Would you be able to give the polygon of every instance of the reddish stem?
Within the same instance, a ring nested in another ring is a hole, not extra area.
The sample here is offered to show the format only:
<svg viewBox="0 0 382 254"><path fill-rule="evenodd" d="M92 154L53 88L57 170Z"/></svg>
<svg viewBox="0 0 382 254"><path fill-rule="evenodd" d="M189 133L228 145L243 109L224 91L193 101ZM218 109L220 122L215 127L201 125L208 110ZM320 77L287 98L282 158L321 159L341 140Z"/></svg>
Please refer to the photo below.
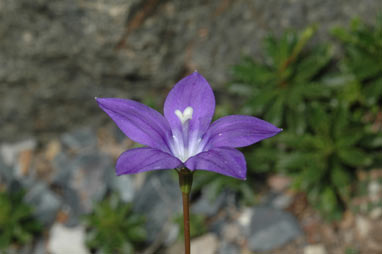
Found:
<svg viewBox="0 0 382 254"><path fill-rule="evenodd" d="M190 227L189 208L189 198L190 194L188 193L183 193L182 191L183 207L183 211L184 229L184 238L185 250L185 254L190 254Z"/></svg>

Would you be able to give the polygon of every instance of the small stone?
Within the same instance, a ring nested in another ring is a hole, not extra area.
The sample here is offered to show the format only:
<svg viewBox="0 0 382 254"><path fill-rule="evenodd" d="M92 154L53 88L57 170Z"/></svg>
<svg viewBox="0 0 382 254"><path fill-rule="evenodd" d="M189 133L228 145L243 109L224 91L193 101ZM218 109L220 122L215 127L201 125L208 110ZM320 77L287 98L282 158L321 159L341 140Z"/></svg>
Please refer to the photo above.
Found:
<svg viewBox="0 0 382 254"><path fill-rule="evenodd" d="M227 223L223 228L223 233L222 231L223 238L225 241L230 242L235 242L241 238L242 234L241 229L239 225L234 223Z"/></svg>
<svg viewBox="0 0 382 254"><path fill-rule="evenodd" d="M250 226L251 219L253 215L253 209L248 207L241 212L238 218L238 221L241 226L245 228Z"/></svg>
<svg viewBox="0 0 382 254"><path fill-rule="evenodd" d="M91 253L87 250L85 243L85 239L86 237L85 232L85 228L80 226L71 228L69 228L57 223L51 228L50 233L50 238L47 247L48 252L52 254L66 254L70 253L81 254L87 254Z"/></svg>
<svg viewBox="0 0 382 254"><path fill-rule="evenodd" d="M59 210L61 205L61 201L57 195L53 192L44 184L38 183L33 186L27 193L25 197L25 201L33 207L36 218L40 221L45 225L48 225L54 222L56 215Z"/></svg>
<svg viewBox="0 0 382 254"><path fill-rule="evenodd" d="M17 164L16 177L20 178L26 176L29 172L29 168L30 170L33 155L33 151L31 150L24 150L19 153L18 163Z"/></svg>
<svg viewBox="0 0 382 254"><path fill-rule="evenodd" d="M304 250L304 254L325 254L327 253L325 247L323 245L319 244L315 245L310 245L305 247Z"/></svg>
<svg viewBox="0 0 382 254"><path fill-rule="evenodd" d="M165 232L167 232L166 237L163 243L164 243L165 246L169 246L174 243L177 239L179 234L179 226L176 224L173 223L168 225L168 230Z"/></svg>
<svg viewBox="0 0 382 254"><path fill-rule="evenodd" d="M165 253L168 254L176 254L183 253L184 251L184 243L180 241L175 242L172 246L171 246L167 248Z"/></svg>
<svg viewBox="0 0 382 254"><path fill-rule="evenodd" d="M376 180L374 180L370 182L368 186L368 193L370 201L375 202L376 202L380 201L382 194L382 187L380 183Z"/></svg>
<svg viewBox="0 0 382 254"><path fill-rule="evenodd" d="M76 158L74 169L72 172L69 183L68 182L69 187L76 191L81 201L81 205L85 214L91 211L95 203L101 200L104 196L106 192L108 187L111 183L111 177L115 174L114 165L111 158L101 153L89 153L87 154L82 154Z"/></svg>
<svg viewBox="0 0 382 254"><path fill-rule="evenodd" d="M11 144L3 143L0 148L0 153L3 158L4 161L7 166L13 166L17 161L20 152L28 150L33 150L36 146L37 142L33 139L29 139L27 140Z"/></svg>
<svg viewBox="0 0 382 254"><path fill-rule="evenodd" d="M274 197L274 199L272 201L272 205L274 208L281 209L285 209L290 206L293 200L292 196L282 193Z"/></svg>
<svg viewBox="0 0 382 254"><path fill-rule="evenodd" d="M355 220L353 213L348 210L344 213L342 221L340 223L341 228L346 229L352 228L354 224L354 220Z"/></svg>
<svg viewBox="0 0 382 254"><path fill-rule="evenodd" d="M221 208L224 204L226 197L225 193L220 193L217 197L213 197L213 192L212 194L213 189L211 187L207 186L206 188L202 189L202 194L198 201L192 205L191 210L193 213L198 214L209 216L211 216L216 215Z"/></svg>
<svg viewBox="0 0 382 254"><path fill-rule="evenodd" d="M46 147L45 152L45 158L49 161L51 161L60 153L61 149L61 143L57 140L51 140Z"/></svg>
<svg viewBox="0 0 382 254"><path fill-rule="evenodd" d="M267 181L268 184L272 190L277 192L281 192L288 188L290 186L291 182L291 181L290 177L282 175L274 175L270 177L269 177Z"/></svg>
<svg viewBox="0 0 382 254"><path fill-rule="evenodd" d="M236 245L231 243L223 242L220 245L219 249L218 254L237 254L241 253L239 246Z"/></svg>
<svg viewBox="0 0 382 254"><path fill-rule="evenodd" d="M208 224L208 231L214 233L220 237L222 237L222 235L223 229L227 222L227 216L225 215L221 216L219 216L213 220L213 221Z"/></svg>
<svg viewBox="0 0 382 254"><path fill-rule="evenodd" d="M13 172L12 168L6 165L3 161L1 157L0 158L0 185L2 184L6 185L10 184L10 183L13 179Z"/></svg>
<svg viewBox="0 0 382 254"><path fill-rule="evenodd" d="M373 209L372 209L370 213L370 218L374 220L380 219L382 216L382 207L377 207Z"/></svg>
<svg viewBox="0 0 382 254"><path fill-rule="evenodd" d="M146 226L147 235L146 240L148 243L154 241L160 232L162 232L164 226L177 214L181 213L181 195L177 180L173 175L168 172L161 172L157 171L148 173L143 186L136 193L133 203L135 212L145 216L146 220Z"/></svg>
<svg viewBox="0 0 382 254"><path fill-rule="evenodd" d="M45 248L47 248L45 240L39 239L35 245L32 253L35 254L47 254L47 249Z"/></svg>
<svg viewBox="0 0 382 254"><path fill-rule="evenodd" d="M216 235L212 233L208 233L210 234L207 234L191 240L191 246L192 246L191 250L191 254L214 254L217 252L218 248L218 239Z"/></svg>
<svg viewBox="0 0 382 254"><path fill-rule="evenodd" d="M72 158L71 158L66 154L67 153L61 152L53 159L52 164L54 170L52 178L52 182L60 186L66 186L70 179L73 170L74 171L75 170L75 166Z"/></svg>
<svg viewBox="0 0 382 254"><path fill-rule="evenodd" d="M248 247L253 251L268 251L281 246L286 243L299 237L302 233L299 225L296 219L290 214L284 211L272 208L266 207L255 207L253 213L251 223L250 234L248 238Z"/></svg>
<svg viewBox="0 0 382 254"><path fill-rule="evenodd" d="M358 233L361 238L365 238L368 237L370 231L372 226L370 221L366 218L360 215L359 214L356 218L356 228Z"/></svg>
<svg viewBox="0 0 382 254"><path fill-rule="evenodd" d="M113 175L112 177L112 181L111 188L119 194L121 198L124 202L131 202L133 199L136 191L133 179L133 176L129 175L125 175L119 176Z"/></svg>

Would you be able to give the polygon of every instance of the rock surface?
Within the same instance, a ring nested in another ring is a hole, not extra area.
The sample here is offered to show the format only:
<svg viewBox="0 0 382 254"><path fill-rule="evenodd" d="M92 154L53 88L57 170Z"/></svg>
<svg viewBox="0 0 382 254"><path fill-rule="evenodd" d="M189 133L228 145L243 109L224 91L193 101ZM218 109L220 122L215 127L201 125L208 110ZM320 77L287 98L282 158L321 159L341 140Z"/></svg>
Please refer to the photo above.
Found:
<svg viewBox="0 0 382 254"><path fill-rule="evenodd" d="M316 245L310 245L305 247L304 250L304 254L325 254L327 253L325 247L322 245L318 244Z"/></svg>
<svg viewBox="0 0 382 254"><path fill-rule="evenodd" d="M192 240L191 241L191 246L192 246L191 250L191 254L215 254L218 248L218 240L217 236L211 233L199 237Z"/></svg>
<svg viewBox="0 0 382 254"><path fill-rule="evenodd" d="M176 178L168 171L164 172L152 172L146 175L147 177L140 190L137 191L133 203L135 212L142 214L146 217L147 242L152 242L158 237L162 235L166 236L170 233L163 230L171 229L170 225L173 217L181 212L181 196ZM163 237L164 241L167 237Z"/></svg>
<svg viewBox="0 0 382 254"><path fill-rule="evenodd" d="M43 183L38 183L31 188L27 193L25 197L25 201L33 207L36 218L40 221L45 225L50 225L55 221L56 215L62 204L60 198L53 192Z"/></svg>
<svg viewBox="0 0 382 254"><path fill-rule="evenodd" d="M93 96L116 96L143 100L150 96L156 100L162 101L165 93L176 81L187 73L196 69L204 75L216 90L226 82L231 66L237 62L243 54L258 55L261 45L260 40L268 33L278 34L286 28L302 28L309 24L319 23L321 37L328 36L325 31L334 24L347 25L352 17L359 16L370 22L375 21L375 15L380 9L380 0L342 0L338 1L300 0L277 1L247 0L178 1L174 0L161 1L157 0L37 0L1 0L0 5L0 98L0 140L19 139L32 133L47 135L65 131L76 126L97 124L107 116L97 108Z"/></svg>
<svg viewBox="0 0 382 254"><path fill-rule="evenodd" d="M60 224L56 224L51 228L50 237L47 247L48 252L52 254L67 254L71 253L76 254L88 254L90 253L85 245L85 229L81 226L73 228L68 228Z"/></svg>
<svg viewBox="0 0 382 254"><path fill-rule="evenodd" d="M296 219L290 214L286 212L272 208L266 207L255 207L254 209L253 216L251 222L250 234L248 238L248 245L251 251L268 251L277 248L303 234Z"/></svg>

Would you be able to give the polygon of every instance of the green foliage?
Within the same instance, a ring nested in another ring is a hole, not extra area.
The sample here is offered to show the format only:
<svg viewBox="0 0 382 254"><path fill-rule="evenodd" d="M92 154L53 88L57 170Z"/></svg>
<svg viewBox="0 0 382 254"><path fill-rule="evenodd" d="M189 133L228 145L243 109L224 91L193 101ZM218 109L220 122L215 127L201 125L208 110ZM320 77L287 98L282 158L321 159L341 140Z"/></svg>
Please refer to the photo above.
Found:
<svg viewBox="0 0 382 254"><path fill-rule="evenodd" d="M370 166L373 158L360 147L360 142L364 134L362 125L352 120L350 112L345 107L337 107L329 112L324 110L318 103L312 103L309 110L310 114L308 121L310 131L303 135L299 136L288 133L281 135L279 141L287 145L290 151L280 156L278 161L277 168L285 171L293 176L296 188L307 192L309 200L319 208L328 219L335 219L339 217L343 203L349 200L351 192L351 183L357 168Z"/></svg>
<svg viewBox="0 0 382 254"><path fill-rule="evenodd" d="M288 126L289 130L300 134L304 132L306 128L306 123L304 119L306 112L307 100L329 97L330 91L322 82L319 77L322 70L327 67L332 55L329 45L317 45L307 52L306 48L315 31L314 27L309 27L300 34L293 32L286 32L279 40L272 36L265 39L265 50L266 54L264 62L256 62L249 58L245 58L242 63L234 67L234 86L246 86L245 94L249 91L249 95L246 106L246 112L254 115L261 116L266 120L278 126Z"/></svg>
<svg viewBox="0 0 382 254"><path fill-rule="evenodd" d="M11 244L21 245L29 243L33 240L34 235L39 233L42 228L40 224L34 219L32 213L32 209L30 206L23 202L24 192L11 193L3 191L0 191L0 253L8 248Z"/></svg>
<svg viewBox="0 0 382 254"><path fill-rule="evenodd" d="M210 189L210 197L209 197L212 201L224 190L229 190L238 193L244 203L249 204L255 204L255 195L253 190L250 186L247 181L242 181L230 178L223 175L217 174L212 172L204 171L197 172L194 176L195 177L192 189L194 191L198 191L203 187L208 185Z"/></svg>
<svg viewBox="0 0 382 254"><path fill-rule="evenodd" d="M354 21L349 31L340 27L332 31L340 40L344 48L344 56L335 62L330 45L309 43L313 38L314 28L309 27L301 33L286 32L280 38L268 37L265 41L263 61L256 61L247 57L233 69L233 81L230 85L231 91L245 98L243 113L256 115L284 129L284 132L245 150L249 171L249 177L254 173L269 173L277 171L289 174L294 180L294 187L305 192L313 205L319 209L327 219L336 219L340 217L343 208L347 205L352 193L357 169L382 166L382 107L382 16L379 15L376 26L365 25L358 20Z"/></svg>
<svg viewBox="0 0 382 254"><path fill-rule="evenodd" d="M194 214L190 213L190 237L192 238L200 236L207 232L207 228L205 222L206 219L204 215ZM183 240L184 236L184 229L183 214L180 214L174 218L175 223L179 226L179 233L178 238Z"/></svg>
<svg viewBox="0 0 382 254"><path fill-rule="evenodd" d="M341 41L345 49L345 56L343 60L343 65L344 71L353 74L360 85L360 91L359 102L370 107L377 107L378 102L381 103L382 95L382 14L377 17L376 26L372 26L364 24L358 19L354 19L349 30L339 27L332 30L332 34Z"/></svg>
<svg viewBox="0 0 382 254"><path fill-rule="evenodd" d="M89 229L87 237L87 244L90 249L95 249L102 252L99 253L112 254L127 254L134 253L134 250L137 245L144 242L146 236L146 232L144 228L144 218L140 215L133 213L131 204L124 203L116 196L112 196L97 204L93 213L88 215L85 219Z"/></svg>

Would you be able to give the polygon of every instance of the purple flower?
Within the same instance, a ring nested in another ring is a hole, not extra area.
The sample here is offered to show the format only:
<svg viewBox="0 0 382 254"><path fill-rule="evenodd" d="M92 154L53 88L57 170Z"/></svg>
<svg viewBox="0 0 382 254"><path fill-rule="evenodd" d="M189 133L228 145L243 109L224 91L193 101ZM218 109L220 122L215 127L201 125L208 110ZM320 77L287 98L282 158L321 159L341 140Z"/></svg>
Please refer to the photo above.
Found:
<svg viewBox="0 0 382 254"><path fill-rule="evenodd" d="M192 171L197 170L206 170L241 179L246 179L246 162L243 154L235 148L247 146L275 135L282 130L267 122L252 116L234 115L223 117L210 124L215 110L215 100L213 92L210 86L203 76L195 72L180 80L170 92L167 97L164 106L164 116L155 110L145 105L132 100L115 98L96 98L99 105L114 121L123 132L131 139L146 146L128 150L121 154L117 161L116 169L117 175L138 173L152 170L171 169L185 167Z"/></svg>

